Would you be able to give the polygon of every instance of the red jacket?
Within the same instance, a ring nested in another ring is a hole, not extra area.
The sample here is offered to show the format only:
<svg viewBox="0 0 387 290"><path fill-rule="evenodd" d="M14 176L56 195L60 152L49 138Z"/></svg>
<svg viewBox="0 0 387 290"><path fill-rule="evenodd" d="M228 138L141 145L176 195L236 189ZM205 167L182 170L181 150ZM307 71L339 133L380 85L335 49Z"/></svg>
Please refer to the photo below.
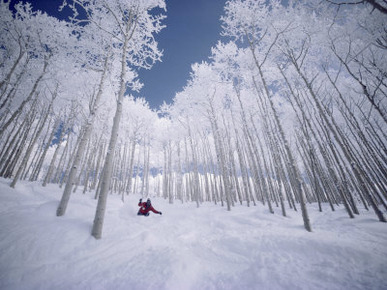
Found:
<svg viewBox="0 0 387 290"><path fill-rule="evenodd" d="M152 205L151 204L148 208L146 202L140 202L139 201L138 206L140 206L139 212L142 214L145 214L149 212L149 211L153 211L154 213L159 214L160 212L154 209Z"/></svg>

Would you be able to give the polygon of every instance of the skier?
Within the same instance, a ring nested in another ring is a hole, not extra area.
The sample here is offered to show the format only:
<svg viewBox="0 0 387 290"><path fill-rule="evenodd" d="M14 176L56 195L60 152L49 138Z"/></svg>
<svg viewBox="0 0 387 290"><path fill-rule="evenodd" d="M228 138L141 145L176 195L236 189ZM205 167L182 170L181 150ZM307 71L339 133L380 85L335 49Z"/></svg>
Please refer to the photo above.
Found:
<svg viewBox="0 0 387 290"><path fill-rule="evenodd" d="M138 206L140 206L140 208L137 214L138 215L149 216L149 211L153 211L154 213L162 215L162 212L155 210L151 204L151 201L148 197L147 202L142 202L142 199L139 200Z"/></svg>

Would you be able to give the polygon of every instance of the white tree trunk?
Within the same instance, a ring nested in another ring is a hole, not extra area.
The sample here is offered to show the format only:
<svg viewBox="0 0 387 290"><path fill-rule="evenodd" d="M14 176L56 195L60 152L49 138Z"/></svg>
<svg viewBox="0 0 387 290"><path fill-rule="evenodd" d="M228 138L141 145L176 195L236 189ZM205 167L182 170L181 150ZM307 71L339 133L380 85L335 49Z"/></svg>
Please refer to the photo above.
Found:
<svg viewBox="0 0 387 290"><path fill-rule="evenodd" d="M101 186L101 190L99 195L97 207L92 230L92 234L96 239L100 239L102 235L102 231L106 206L107 198L110 185L113 166L113 159L116 145L118 137L120 122L122 114L122 103L123 99L126 89L126 59L127 49L129 38L129 32L131 27L131 23L127 23L126 30L126 35L125 40L123 44L121 64L120 89L117 99L117 105L115 115L113 120L113 124L110 141L106 158L104 166Z"/></svg>
<svg viewBox="0 0 387 290"><path fill-rule="evenodd" d="M92 125L94 121L96 110L103 92L103 88L108 69L108 57L105 58L104 69L99 86L99 89L92 106L91 106L89 118L84 128L84 132L80 138L82 138L77 150L76 156L73 164L71 168L67 182L59 205L57 209L57 216L62 216L65 214L68 203L71 195L71 191L74 184L78 169L80 163L86 147L87 142L90 137L92 130Z"/></svg>

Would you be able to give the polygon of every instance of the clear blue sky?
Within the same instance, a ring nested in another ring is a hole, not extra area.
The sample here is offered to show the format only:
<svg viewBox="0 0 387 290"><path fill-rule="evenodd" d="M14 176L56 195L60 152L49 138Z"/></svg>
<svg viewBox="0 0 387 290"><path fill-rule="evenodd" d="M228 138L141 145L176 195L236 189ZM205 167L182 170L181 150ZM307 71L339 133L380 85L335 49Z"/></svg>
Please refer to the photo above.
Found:
<svg viewBox="0 0 387 290"><path fill-rule="evenodd" d="M159 44L159 48L165 52L161 63L157 63L151 70L141 70L139 73L144 86L140 93L134 95L145 97L152 108L157 108L165 101L170 104L176 92L181 91L189 77L191 65L195 62L200 62L207 59L210 54L210 48L215 45L220 38L221 24L219 18L223 14L223 10L226 0L166 0L167 8L167 17L163 23L168 26L162 30L156 37ZM49 15L58 16L58 7L62 4L63 0L24 0L24 2L31 2L34 8L47 12ZM19 1L11 0L12 4Z"/></svg>

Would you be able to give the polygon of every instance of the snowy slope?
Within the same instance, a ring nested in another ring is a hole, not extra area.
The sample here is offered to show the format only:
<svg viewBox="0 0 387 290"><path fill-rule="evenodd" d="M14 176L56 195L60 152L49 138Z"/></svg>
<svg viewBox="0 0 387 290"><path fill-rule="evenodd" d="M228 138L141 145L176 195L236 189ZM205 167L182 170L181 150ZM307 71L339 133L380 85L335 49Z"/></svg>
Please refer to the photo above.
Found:
<svg viewBox="0 0 387 290"><path fill-rule="evenodd" d="M165 200L158 198L151 199L155 208L163 212L163 216L152 214L148 217L136 217L138 196L128 196L124 204L117 195L109 195L102 240L96 240L90 235L96 204L92 194L73 193L65 217L56 217L55 212L62 192L55 184L44 188L38 183L20 182L15 190L9 187L10 180L0 179L0 289L16 290L21 289L239 289L387 289L387 225L379 222L373 213L362 210L361 215L352 220L348 218L342 207L332 213L326 204L323 213L319 213L314 205L308 207L314 232L309 233L303 229L301 214L288 209L288 217L282 217L279 208L273 216L264 206L249 207L237 205L229 212L223 207L207 203L198 208L192 203L170 205Z"/></svg>

